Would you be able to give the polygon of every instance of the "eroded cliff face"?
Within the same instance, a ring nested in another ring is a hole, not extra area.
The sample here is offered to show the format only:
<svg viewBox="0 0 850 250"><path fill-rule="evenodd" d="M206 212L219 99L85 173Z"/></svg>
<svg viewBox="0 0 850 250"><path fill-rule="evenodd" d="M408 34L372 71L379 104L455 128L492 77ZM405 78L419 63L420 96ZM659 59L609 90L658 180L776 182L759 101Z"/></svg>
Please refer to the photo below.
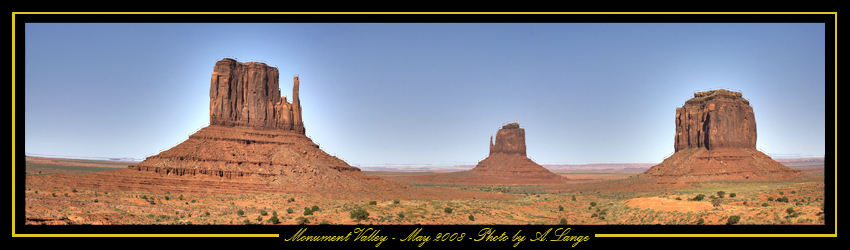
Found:
<svg viewBox="0 0 850 250"><path fill-rule="evenodd" d="M490 156L496 153L515 154L526 155L525 130L519 127L518 123L512 123L505 125L497 132L495 145L493 142L491 136L490 149Z"/></svg>
<svg viewBox="0 0 850 250"><path fill-rule="evenodd" d="M721 89L711 91L694 93L694 98L687 101L684 106L676 110L676 121L675 152L691 148L705 148L709 150L719 148L740 148L755 149L756 143L756 125L753 110L748 101L742 97L741 93Z"/></svg>
<svg viewBox="0 0 850 250"><path fill-rule="evenodd" d="M210 125L241 126L263 129L284 130L291 130L301 134L306 134L301 117L301 108L298 95L299 91L299 81L298 76L294 76L293 95L293 102L289 103L286 98L281 96L278 82L279 76L278 69L262 63L254 62L242 63L228 58L216 62L211 78L210 97Z"/></svg>

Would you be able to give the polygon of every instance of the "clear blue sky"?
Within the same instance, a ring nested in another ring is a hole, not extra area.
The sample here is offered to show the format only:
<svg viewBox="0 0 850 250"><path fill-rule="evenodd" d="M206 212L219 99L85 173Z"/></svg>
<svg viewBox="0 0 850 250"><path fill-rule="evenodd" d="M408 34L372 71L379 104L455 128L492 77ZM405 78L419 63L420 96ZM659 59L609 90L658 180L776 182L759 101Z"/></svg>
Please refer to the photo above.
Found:
<svg viewBox="0 0 850 250"><path fill-rule="evenodd" d="M776 23L752 24L502 24L151 24L26 24L25 152L51 155L142 158L172 147L209 122L209 85L214 62L227 56L242 61L264 61L280 70L281 91L291 100L291 75L300 74L304 123L309 136L326 151L353 164L474 164L488 155L490 138L504 122L517 121L525 128L528 156L540 163L657 163L673 151L675 110L697 91L723 87L742 91L754 108L758 131L757 148L772 154L825 155L825 25Z"/></svg>

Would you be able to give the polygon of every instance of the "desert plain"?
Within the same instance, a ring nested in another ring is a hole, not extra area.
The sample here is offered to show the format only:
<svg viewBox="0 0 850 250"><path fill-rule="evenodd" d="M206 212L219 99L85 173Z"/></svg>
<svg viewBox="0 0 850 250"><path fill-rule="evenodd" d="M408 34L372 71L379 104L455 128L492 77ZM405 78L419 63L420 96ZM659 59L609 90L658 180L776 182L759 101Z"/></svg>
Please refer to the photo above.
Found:
<svg viewBox="0 0 850 250"><path fill-rule="evenodd" d="M730 218L739 217L734 223L743 225L824 224L824 158L778 159L787 166L806 173L808 180L789 182L746 182L720 181L699 183L690 188L659 190L595 190L595 186L609 184L635 174L636 169L622 168L563 170L553 172L570 180L567 184L525 185L453 184L420 182L417 177L432 175L440 169L421 170L417 172L384 168L372 171L365 167L362 173L411 186L396 193L384 193L359 197L355 195L333 195L292 190L241 192L216 192L212 190L159 187L134 190L81 188L52 182L56 178L74 177L82 180L91 175L126 168L131 162L33 157L26 157L26 224L69 225L239 225L243 224L312 225L328 224L358 225L557 225L563 223L570 225L697 225L721 225L731 223ZM362 209L369 215L353 216L355 212ZM712 197L721 200L717 206L712 204ZM700 195L705 197L701 200L693 200Z"/></svg>

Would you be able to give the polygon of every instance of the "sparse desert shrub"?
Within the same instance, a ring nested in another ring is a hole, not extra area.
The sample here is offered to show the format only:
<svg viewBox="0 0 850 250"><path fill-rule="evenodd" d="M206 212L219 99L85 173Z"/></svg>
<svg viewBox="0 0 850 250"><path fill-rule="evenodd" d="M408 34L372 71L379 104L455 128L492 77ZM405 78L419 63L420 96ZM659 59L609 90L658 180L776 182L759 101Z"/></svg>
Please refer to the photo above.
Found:
<svg viewBox="0 0 850 250"><path fill-rule="evenodd" d="M718 197L723 198L725 194L725 192L723 191L718 191L717 193Z"/></svg>
<svg viewBox="0 0 850 250"><path fill-rule="evenodd" d="M94 202L98 202L98 199L94 199Z"/></svg>
<svg viewBox="0 0 850 250"><path fill-rule="evenodd" d="M259 222L263 220L263 219L261 215L258 215L257 220Z"/></svg>
<svg viewBox="0 0 850 250"><path fill-rule="evenodd" d="M679 197L676 197L675 200L683 200Z"/></svg>
<svg viewBox="0 0 850 250"><path fill-rule="evenodd" d="M273 213L273 216L277 216L278 215L276 211L273 211L272 215Z"/></svg>
<svg viewBox="0 0 850 250"><path fill-rule="evenodd" d="M166 200L170 200L170 197L169 196L165 196L164 199Z"/></svg>
<svg viewBox="0 0 850 250"><path fill-rule="evenodd" d="M312 215L313 213L313 211L309 208L305 207L304 210L303 215Z"/></svg>
<svg viewBox="0 0 850 250"><path fill-rule="evenodd" d="M330 223L328 221L324 220L323 220L318 224L321 225L330 225Z"/></svg>
<svg viewBox="0 0 850 250"><path fill-rule="evenodd" d="M590 205L593 207L597 205L597 203L595 202L590 202Z"/></svg>
<svg viewBox="0 0 850 250"><path fill-rule="evenodd" d="M68 193L64 193L65 198L66 197L69 197Z"/></svg>
<svg viewBox="0 0 850 250"><path fill-rule="evenodd" d="M304 217L298 217L296 220L296 224L301 225L303 225L309 223L309 219Z"/></svg>
<svg viewBox="0 0 850 250"><path fill-rule="evenodd" d="M206 216L210 216L210 215L209 211L207 211L203 214Z"/></svg>
<svg viewBox="0 0 850 250"><path fill-rule="evenodd" d="M321 210L320 209L317 205L313 205L315 206L312 206L311 210L314 212L317 211Z"/></svg>
<svg viewBox="0 0 850 250"><path fill-rule="evenodd" d="M732 216L730 216L727 220L727 225L732 225L738 223L740 220L740 216L734 215Z"/></svg>
<svg viewBox="0 0 850 250"><path fill-rule="evenodd" d="M769 205L769 204L765 202L764 204L763 202L761 206L764 207L768 207Z"/></svg>
<svg viewBox="0 0 850 250"><path fill-rule="evenodd" d="M774 201L774 198L773 197L769 197L768 200L769 201Z"/></svg>
<svg viewBox="0 0 850 250"><path fill-rule="evenodd" d="M267 211L263 210L261 210L260 213L262 216L266 216L268 214Z"/></svg>
<svg viewBox="0 0 850 250"><path fill-rule="evenodd" d="M468 217L470 221L474 221L475 220L473 215L469 215L469 217Z"/></svg>
<svg viewBox="0 0 850 250"><path fill-rule="evenodd" d="M564 211L564 207L560 205L559 206L559 211Z"/></svg>
<svg viewBox="0 0 850 250"><path fill-rule="evenodd" d="M74 188L73 190L72 188L72 192L75 193L78 191Z"/></svg>
<svg viewBox="0 0 850 250"><path fill-rule="evenodd" d="M241 209L240 208L237 212L237 215L241 216L244 215L245 212Z"/></svg>
<svg viewBox="0 0 850 250"><path fill-rule="evenodd" d="M446 213L452 213L453 210L451 209L453 208L447 207L444 209L445 214Z"/></svg>
<svg viewBox="0 0 850 250"><path fill-rule="evenodd" d="M182 194L177 198L182 201L183 199L184 201L184 197Z"/></svg>
<svg viewBox="0 0 850 250"><path fill-rule="evenodd" d="M396 199L392 201L394 202L392 203L396 204L400 204L400 200L398 199Z"/></svg>
<svg viewBox="0 0 850 250"><path fill-rule="evenodd" d="M702 225L704 224L704 220L705 219L701 218L697 221L697 225Z"/></svg>
<svg viewBox="0 0 850 250"><path fill-rule="evenodd" d="M705 197L705 195L703 194L698 194L698 195L691 199L691 200L696 201L702 201Z"/></svg>
<svg viewBox="0 0 850 250"><path fill-rule="evenodd" d="M566 219L565 218L561 218L559 224L562 225L567 225L568 223Z"/></svg>
<svg viewBox="0 0 850 250"><path fill-rule="evenodd" d="M780 202L784 202L788 203L789 201L790 200L786 197L784 196L782 197L777 199L776 201Z"/></svg>
<svg viewBox="0 0 850 250"><path fill-rule="evenodd" d="M291 198L287 201L290 202L294 202L295 201L294 198Z"/></svg>
<svg viewBox="0 0 850 250"><path fill-rule="evenodd" d="M593 213L591 216L591 218L597 217L600 216L596 213Z"/></svg>
<svg viewBox="0 0 850 250"><path fill-rule="evenodd" d="M286 212L290 214L295 212L294 211L292 208L291 208L287 208Z"/></svg>
<svg viewBox="0 0 850 250"><path fill-rule="evenodd" d="M154 200L150 199L152 200L149 200L149 202L151 205L155 205L156 204Z"/></svg>
<svg viewBox="0 0 850 250"><path fill-rule="evenodd" d="M793 208L788 208L786 209L786 213L788 213L790 215L794 214L794 212L795 212Z"/></svg>
<svg viewBox="0 0 850 250"><path fill-rule="evenodd" d="M375 201L371 201L370 200L369 205L377 205L377 202Z"/></svg>
<svg viewBox="0 0 850 250"><path fill-rule="evenodd" d="M719 207L721 205L722 201L722 199L719 198L711 200L711 204L715 207Z"/></svg>
<svg viewBox="0 0 850 250"><path fill-rule="evenodd" d="M730 193L729 196L733 198L736 197L736 193Z"/></svg>
<svg viewBox="0 0 850 250"><path fill-rule="evenodd" d="M402 212L400 212L396 215L401 219L405 218L404 217L404 213Z"/></svg>
<svg viewBox="0 0 850 250"><path fill-rule="evenodd" d="M268 221L269 223L274 224L279 224L280 222L277 216L275 215L273 215Z"/></svg>
<svg viewBox="0 0 850 250"><path fill-rule="evenodd" d="M784 195L784 192L780 191L779 193L780 195Z"/></svg>
<svg viewBox="0 0 850 250"><path fill-rule="evenodd" d="M368 219L369 215L368 211L365 210L361 208L361 209L352 210L350 213L350 217L357 220L358 221Z"/></svg>
<svg viewBox="0 0 850 250"><path fill-rule="evenodd" d="M572 195L571 198L572 201L576 201L576 196L574 195Z"/></svg>
<svg viewBox="0 0 850 250"><path fill-rule="evenodd" d="M791 194L796 194L796 191L791 191Z"/></svg>

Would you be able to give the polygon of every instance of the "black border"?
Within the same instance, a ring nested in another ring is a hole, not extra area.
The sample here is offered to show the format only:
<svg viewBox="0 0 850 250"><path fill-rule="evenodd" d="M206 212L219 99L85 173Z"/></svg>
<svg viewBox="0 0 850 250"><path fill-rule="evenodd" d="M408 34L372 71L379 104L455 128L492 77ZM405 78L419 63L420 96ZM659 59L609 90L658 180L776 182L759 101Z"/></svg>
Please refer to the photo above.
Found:
<svg viewBox="0 0 850 250"><path fill-rule="evenodd" d="M13 14L15 48L15 125L17 132L15 144L16 168L24 163L23 130L24 77L25 23L234 23L278 23L282 22L305 23L451 23L455 22L480 23L637 23L825 23L826 35L826 74L827 138L825 166L833 166L825 168L825 184L829 184L825 190L825 208L827 224L823 226L797 225L692 226L688 225L572 225L571 235L589 235L592 239L577 246L595 246L618 245L623 243L689 241L695 238L593 238L596 234L835 234L837 225L834 216L835 158L835 92L837 87L835 69L836 13L814 14L474 14L470 15L440 14L307 14L289 15L267 14L131 14ZM23 192L25 183L25 173L21 167L15 176L16 212L13 223L15 234L182 234L280 234L282 239L288 238L302 226L248 226L244 225L204 226L199 225L181 226L160 226L156 225L138 226L43 226L24 225L25 204ZM358 227L370 227L395 237L404 237L418 227L431 235L442 232L476 234L483 228L488 227L511 234L520 230L528 237L537 231L561 227L557 225L545 226L532 225L526 226L509 225L475 226L462 225L446 226L433 225L423 226L350 226L335 225L331 226L307 226L310 235L343 235ZM513 243L499 242L473 242L474 247L509 247ZM424 247L453 246L472 242L466 239L464 242L427 242ZM523 242L520 247L549 246L557 242ZM760 242L782 242L783 247L795 243L777 238L758 238ZM398 246L414 247L387 241L382 247ZM346 242L344 246L355 246L362 243ZM292 244L311 244L279 241L279 243ZM323 242L316 246L323 246L334 243ZM364 248L372 245L363 243ZM757 238L745 238L749 241Z"/></svg>

